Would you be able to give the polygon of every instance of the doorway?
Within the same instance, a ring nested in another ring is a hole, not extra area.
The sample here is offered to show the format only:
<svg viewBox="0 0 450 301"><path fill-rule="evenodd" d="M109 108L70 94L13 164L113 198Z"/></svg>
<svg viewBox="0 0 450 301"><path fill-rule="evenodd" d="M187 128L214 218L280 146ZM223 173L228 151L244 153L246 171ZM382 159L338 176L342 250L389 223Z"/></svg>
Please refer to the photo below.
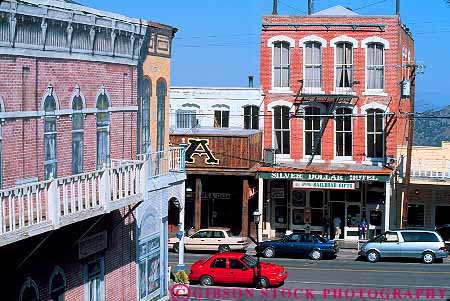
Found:
<svg viewBox="0 0 450 301"><path fill-rule="evenodd" d="M340 220L340 224L341 234L338 239L340 239L344 238L344 228L346 219L345 218L345 213L346 209L345 204L344 202L331 202L330 205L330 229L331 237L335 237L335 230L334 221L337 216Z"/></svg>

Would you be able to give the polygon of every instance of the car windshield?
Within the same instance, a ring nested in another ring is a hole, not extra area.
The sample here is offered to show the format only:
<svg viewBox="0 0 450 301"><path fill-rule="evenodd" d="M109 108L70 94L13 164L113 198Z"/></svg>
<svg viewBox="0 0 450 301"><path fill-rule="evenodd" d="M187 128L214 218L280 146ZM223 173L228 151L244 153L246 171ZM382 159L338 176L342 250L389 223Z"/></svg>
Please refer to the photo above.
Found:
<svg viewBox="0 0 450 301"><path fill-rule="evenodd" d="M246 255L242 257L241 260L242 261L251 268L255 267L257 265L257 261L252 257L248 255Z"/></svg>
<svg viewBox="0 0 450 301"><path fill-rule="evenodd" d="M326 243L327 241L327 240L323 238L323 237L319 235L315 235L316 238L322 243Z"/></svg>

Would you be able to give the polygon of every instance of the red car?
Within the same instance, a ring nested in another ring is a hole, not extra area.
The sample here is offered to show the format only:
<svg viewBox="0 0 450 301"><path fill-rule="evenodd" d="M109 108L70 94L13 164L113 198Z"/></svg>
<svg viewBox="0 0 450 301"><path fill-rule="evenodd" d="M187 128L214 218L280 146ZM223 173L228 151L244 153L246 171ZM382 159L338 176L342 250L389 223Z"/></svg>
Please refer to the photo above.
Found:
<svg viewBox="0 0 450 301"><path fill-rule="evenodd" d="M216 254L207 259L198 260L192 265L189 279L194 282L198 282L202 285L209 286L216 284L231 284L256 285L257 269L257 263L256 259L248 255L242 253L232 252L225 252ZM289 274L282 266L270 263L260 262L261 274L260 283L262 288L273 286L278 286L282 284Z"/></svg>

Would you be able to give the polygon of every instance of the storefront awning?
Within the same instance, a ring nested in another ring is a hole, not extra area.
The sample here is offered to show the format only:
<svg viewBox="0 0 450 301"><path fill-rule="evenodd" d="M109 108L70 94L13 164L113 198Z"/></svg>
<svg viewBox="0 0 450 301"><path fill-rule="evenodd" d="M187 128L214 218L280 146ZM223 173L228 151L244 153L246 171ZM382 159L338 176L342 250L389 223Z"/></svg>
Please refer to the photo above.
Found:
<svg viewBox="0 0 450 301"><path fill-rule="evenodd" d="M325 163L315 163L309 166L304 162L292 163L288 163L271 167L260 167L258 170L258 177L263 179L284 180L322 181L338 181L381 182L389 181L391 176L392 170L383 166L371 166L360 164L347 164Z"/></svg>

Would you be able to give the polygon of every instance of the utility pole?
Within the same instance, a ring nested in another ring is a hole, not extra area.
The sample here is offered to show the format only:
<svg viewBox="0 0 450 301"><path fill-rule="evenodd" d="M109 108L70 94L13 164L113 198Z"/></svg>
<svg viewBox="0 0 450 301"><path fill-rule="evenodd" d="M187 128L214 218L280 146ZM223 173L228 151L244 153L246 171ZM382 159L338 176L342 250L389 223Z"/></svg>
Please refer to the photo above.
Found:
<svg viewBox="0 0 450 301"><path fill-rule="evenodd" d="M411 69L410 84L410 91L413 91L410 94L410 102L409 111L407 116L408 122L407 152L406 164L405 177L405 188L404 195L402 199L401 210L401 215L400 228L407 228L408 214L408 208L410 187L411 177L411 162L413 142L414 130L414 114L415 86L415 82L418 69L422 69L426 66L422 65L419 65L415 63L406 65L406 67Z"/></svg>

